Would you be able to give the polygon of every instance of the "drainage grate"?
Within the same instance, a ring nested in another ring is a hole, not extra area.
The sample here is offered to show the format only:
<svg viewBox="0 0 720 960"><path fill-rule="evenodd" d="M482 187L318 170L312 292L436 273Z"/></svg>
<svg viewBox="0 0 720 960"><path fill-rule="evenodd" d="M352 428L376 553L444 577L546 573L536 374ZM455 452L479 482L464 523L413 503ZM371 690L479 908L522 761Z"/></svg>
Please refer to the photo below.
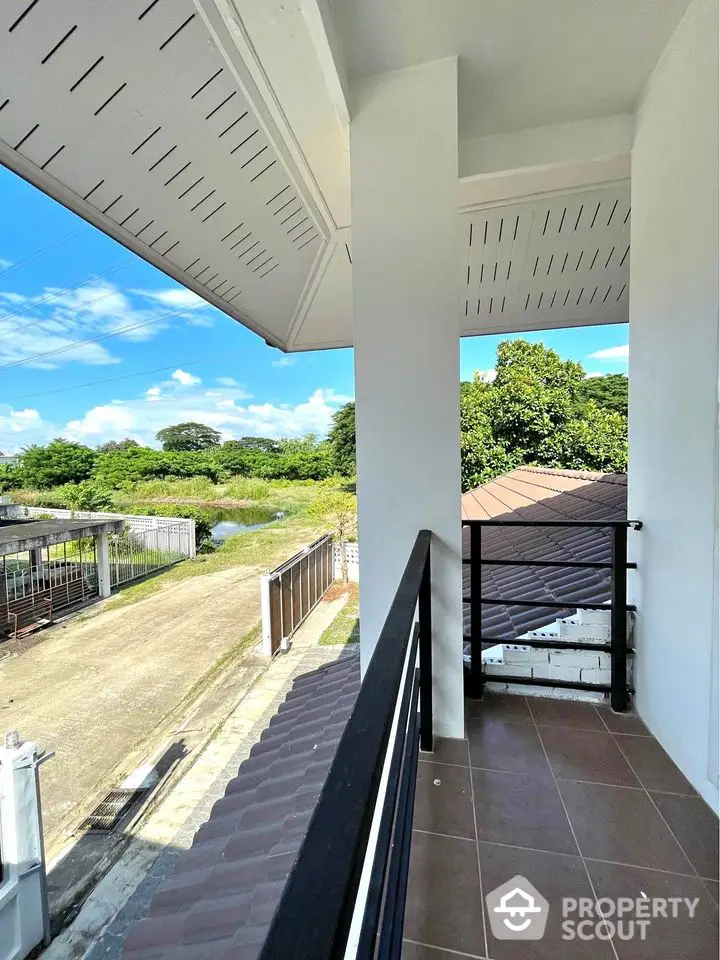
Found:
<svg viewBox="0 0 720 960"><path fill-rule="evenodd" d="M85 820L81 824L79 829L94 832L111 832L130 811L137 804L147 795L148 789L118 789L110 791Z"/></svg>

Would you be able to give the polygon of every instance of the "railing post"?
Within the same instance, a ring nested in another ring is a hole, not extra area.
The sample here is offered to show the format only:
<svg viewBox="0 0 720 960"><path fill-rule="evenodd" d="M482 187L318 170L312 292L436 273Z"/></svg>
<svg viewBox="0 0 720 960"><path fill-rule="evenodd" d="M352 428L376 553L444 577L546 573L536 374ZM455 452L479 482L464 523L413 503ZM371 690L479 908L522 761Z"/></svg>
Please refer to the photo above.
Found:
<svg viewBox="0 0 720 960"><path fill-rule="evenodd" d="M433 705L432 682L432 617L430 544L428 548L421 579L418 602L419 624L419 655L420 677L419 695L420 707L420 749L429 752L433 751Z"/></svg>
<svg viewBox="0 0 720 960"><path fill-rule="evenodd" d="M611 585L611 708L618 712L625 712L627 708L627 525L618 523L612 529L612 541L611 560L612 564Z"/></svg>
<svg viewBox="0 0 720 960"><path fill-rule="evenodd" d="M483 691L482 650L482 605L481 601L482 593L482 526L477 523L470 523L470 648L471 654L469 695L474 698L481 698Z"/></svg>

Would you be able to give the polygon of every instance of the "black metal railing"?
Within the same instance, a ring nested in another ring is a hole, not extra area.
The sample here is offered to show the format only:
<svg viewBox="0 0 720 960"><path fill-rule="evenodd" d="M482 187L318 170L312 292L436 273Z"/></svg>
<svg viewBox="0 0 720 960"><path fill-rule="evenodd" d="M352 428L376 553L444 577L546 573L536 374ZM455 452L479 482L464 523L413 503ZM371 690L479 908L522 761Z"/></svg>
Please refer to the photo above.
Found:
<svg viewBox="0 0 720 960"><path fill-rule="evenodd" d="M627 570L637 567L627 559L627 529L640 530L643 524L639 521L531 521L492 519L462 520L470 531L470 556L462 561L470 566L470 593L463 598L470 606L470 678L468 694L474 697L482 696L485 680L497 680L506 683L588 690L610 694L611 707L620 713L628 709L627 657L630 650L627 643L627 613L637 609L627 602ZM610 643L544 638L497 638L484 636L481 609L487 604L553 609L610 610ZM485 676L482 663L482 645L508 643L543 649L571 649L609 652L611 667L610 684L520 676ZM482 554L482 533L484 527L518 528L567 528L608 530L611 539L609 562L595 561L518 558L485 558ZM483 569L487 566L509 566L610 571L610 604L570 599L565 600L483 595Z"/></svg>
<svg viewBox="0 0 720 960"><path fill-rule="evenodd" d="M358 960L397 960L401 952L418 754L418 747L432 751L432 690L430 530L418 534L327 777L261 953L260 960L340 960L344 956L352 926Z"/></svg>

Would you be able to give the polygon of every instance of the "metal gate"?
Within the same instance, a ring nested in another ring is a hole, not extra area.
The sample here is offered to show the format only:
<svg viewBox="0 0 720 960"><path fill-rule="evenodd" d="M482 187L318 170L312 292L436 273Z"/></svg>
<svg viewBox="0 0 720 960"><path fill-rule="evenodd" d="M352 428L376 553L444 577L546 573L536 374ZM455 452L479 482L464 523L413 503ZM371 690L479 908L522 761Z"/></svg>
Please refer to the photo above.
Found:
<svg viewBox="0 0 720 960"><path fill-rule="evenodd" d="M99 588L94 538L89 538L38 550L32 554L18 554L0 558L0 630L15 634L20 630L37 623L51 620L57 612L79 605L98 596Z"/></svg>
<svg viewBox="0 0 720 960"><path fill-rule="evenodd" d="M267 655L272 655L285 648L289 639L327 591L334 579L333 562L333 535L328 533L315 541L276 569L261 578L261 602L263 626L263 652Z"/></svg>
<svg viewBox="0 0 720 960"><path fill-rule="evenodd" d="M145 528L131 525L126 521L125 529L120 533L109 535L109 555L111 588L142 578L155 571L172 565L188 557L188 521L179 520L174 523L163 523ZM140 518L152 522L153 518ZM192 532L194 549L194 528Z"/></svg>

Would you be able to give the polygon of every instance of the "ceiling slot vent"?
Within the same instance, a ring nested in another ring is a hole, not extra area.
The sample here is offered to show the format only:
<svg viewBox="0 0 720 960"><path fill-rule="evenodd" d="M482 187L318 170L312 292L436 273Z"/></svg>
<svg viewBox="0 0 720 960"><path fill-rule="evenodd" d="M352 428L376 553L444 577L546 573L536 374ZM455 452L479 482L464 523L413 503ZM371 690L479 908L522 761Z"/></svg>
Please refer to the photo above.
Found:
<svg viewBox="0 0 720 960"><path fill-rule="evenodd" d="M169 156L177 149L177 145L174 145L154 163L149 167L148 172L151 172L165 160Z"/></svg>
<svg viewBox="0 0 720 960"><path fill-rule="evenodd" d="M224 200L220 205L219 205L207 215L203 218L201 222L205 223L216 213L220 210L227 204Z"/></svg>
<svg viewBox="0 0 720 960"><path fill-rule="evenodd" d="M252 132L230 151L231 156L233 154L243 146L253 137L260 131L256 129Z"/></svg>
<svg viewBox="0 0 720 960"><path fill-rule="evenodd" d="M51 49L41 61L41 64L45 65L77 29L77 24L75 24Z"/></svg>
<svg viewBox="0 0 720 960"><path fill-rule="evenodd" d="M542 235L545 236L549 220L550 215L550 211L548 210L546 214L546 216L543 228Z"/></svg>
<svg viewBox="0 0 720 960"><path fill-rule="evenodd" d="M95 69L104 59L104 56L100 56L75 82L69 89L70 93L74 92L80 85Z"/></svg>
<svg viewBox="0 0 720 960"><path fill-rule="evenodd" d="M12 33L28 15L32 11L39 1L40 0L32 0L25 9L15 21L11 25L8 30L8 32Z"/></svg>
<svg viewBox="0 0 720 960"><path fill-rule="evenodd" d="M161 130L161 126L159 126L154 130L144 139L131 151L131 155L134 155L144 146Z"/></svg>
<svg viewBox="0 0 720 960"><path fill-rule="evenodd" d="M36 123L21 139L14 148L15 150L19 150L24 143L36 132L40 125Z"/></svg>
<svg viewBox="0 0 720 960"><path fill-rule="evenodd" d="M627 284L623 284L623 285L616 299L619 301L623 294L626 288Z"/></svg>
<svg viewBox="0 0 720 960"><path fill-rule="evenodd" d="M252 231L247 232L243 237L230 247L231 251L241 244L245 242L252 235Z"/></svg>
<svg viewBox="0 0 720 960"><path fill-rule="evenodd" d="M558 234L561 232L564 222L567 211L567 208L564 208L559 227L558 228Z"/></svg>
<svg viewBox="0 0 720 960"><path fill-rule="evenodd" d="M246 117L248 112L246 110L242 115L237 118L218 135L218 139L220 139L227 133L232 129L242 120Z"/></svg>
<svg viewBox="0 0 720 960"><path fill-rule="evenodd" d="M579 212L575 223L574 230L575 231L577 231L583 211L585 205L581 204Z"/></svg>
<svg viewBox="0 0 720 960"><path fill-rule="evenodd" d="M222 100L217 106L206 115L205 119L208 120L224 106L228 102L236 95L237 91L232 91L229 95Z"/></svg>
<svg viewBox="0 0 720 960"><path fill-rule="evenodd" d="M190 212L193 212L216 192L215 188L208 193L200 200L196 204L190 208Z"/></svg>
<svg viewBox="0 0 720 960"><path fill-rule="evenodd" d="M61 145L42 165L41 169L46 169L53 160L65 149L65 145Z"/></svg>
<svg viewBox="0 0 720 960"><path fill-rule="evenodd" d="M255 181L274 165L276 162L276 160L272 160L272 161L250 179L251 183Z"/></svg>
<svg viewBox="0 0 720 960"><path fill-rule="evenodd" d="M224 242L226 240L236 232L243 226L243 221L235 227L221 238L221 242Z"/></svg>
<svg viewBox="0 0 720 960"><path fill-rule="evenodd" d="M94 116L98 116L115 98L127 85L127 83L124 83L114 91L94 112Z"/></svg>
<svg viewBox="0 0 720 960"><path fill-rule="evenodd" d="M191 100L198 96L201 92L205 90L209 85L214 80L223 72L223 68L221 67L203 84L192 94L190 98Z"/></svg>
<svg viewBox="0 0 720 960"><path fill-rule="evenodd" d="M165 49L181 32L195 17L195 13L193 13L160 45L159 50L161 51Z"/></svg>
<svg viewBox="0 0 720 960"><path fill-rule="evenodd" d="M200 176L199 178L178 196L178 200L182 199L192 190L204 180L204 176Z"/></svg>
<svg viewBox="0 0 720 960"><path fill-rule="evenodd" d="M148 7L145 8L139 15L137 19L140 21L156 6L159 0L152 0Z"/></svg>
<svg viewBox="0 0 720 960"><path fill-rule="evenodd" d="M188 169L192 162L190 160L174 174L166 181L165 180L164 186L168 186L172 182L179 176L187 169Z"/></svg>
<svg viewBox="0 0 720 960"><path fill-rule="evenodd" d="M598 202L597 206L590 225L590 229L594 228L595 222L602 202Z"/></svg>
<svg viewBox="0 0 720 960"><path fill-rule="evenodd" d="M616 199L607 222L607 226L609 226L612 220L619 201Z"/></svg>

